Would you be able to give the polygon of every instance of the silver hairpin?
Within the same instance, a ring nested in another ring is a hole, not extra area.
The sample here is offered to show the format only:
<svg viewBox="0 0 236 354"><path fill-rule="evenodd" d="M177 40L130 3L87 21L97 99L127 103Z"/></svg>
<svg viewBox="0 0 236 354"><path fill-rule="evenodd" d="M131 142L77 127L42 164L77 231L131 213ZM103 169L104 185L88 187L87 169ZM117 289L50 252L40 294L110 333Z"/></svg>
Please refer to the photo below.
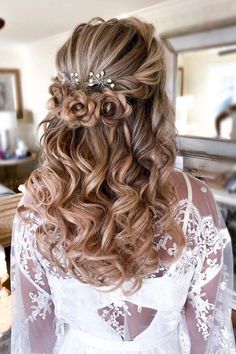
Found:
<svg viewBox="0 0 236 354"><path fill-rule="evenodd" d="M105 73L103 69L101 72L96 74L96 75L92 72L89 73L89 84L87 85L92 86L96 85L105 86L111 86L109 87L114 88L114 84L111 79L107 79L104 77Z"/></svg>

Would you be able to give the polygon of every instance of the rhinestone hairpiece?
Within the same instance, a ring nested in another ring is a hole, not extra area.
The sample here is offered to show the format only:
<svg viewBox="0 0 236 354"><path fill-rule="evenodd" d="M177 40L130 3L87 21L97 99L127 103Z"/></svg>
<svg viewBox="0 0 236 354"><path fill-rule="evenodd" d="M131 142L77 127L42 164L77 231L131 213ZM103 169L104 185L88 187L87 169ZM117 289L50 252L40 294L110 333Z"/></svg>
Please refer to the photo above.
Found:
<svg viewBox="0 0 236 354"><path fill-rule="evenodd" d="M103 69L101 72L96 74L96 75L92 72L89 73L89 84L87 85L92 86L96 85L105 86L111 86L109 87L114 88L114 84L111 79L107 79L104 77L105 73Z"/></svg>

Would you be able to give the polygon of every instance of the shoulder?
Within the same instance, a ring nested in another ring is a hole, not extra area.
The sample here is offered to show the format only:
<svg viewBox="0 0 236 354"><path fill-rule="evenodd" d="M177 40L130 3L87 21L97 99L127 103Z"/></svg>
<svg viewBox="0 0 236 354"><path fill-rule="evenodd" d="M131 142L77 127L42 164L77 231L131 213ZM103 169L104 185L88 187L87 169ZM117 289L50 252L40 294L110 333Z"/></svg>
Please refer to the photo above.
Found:
<svg viewBox="0 0 236 354"><path fill-rule="evenodd" d="M210 188L207 184L202 178L198 178L190 174L191 173L184 172L185 180L186 178L189 182L191 186L193 194L193 198L195 195L202 196L204 200L205 196L214 197Z"/></svg>
<svg viewBox="0 0 236 354"><path fill-rule="evenodd" d="M187 179L192 184L190 185L198 186L199 188L206 185L206 183L198 178L195 177L191 174L185 171L177 170L179 169L174 169L171 174L170 180L176 185L186 185Z"/></svg>
<svg viewBox="0 0 236 354"><path fill-rule="evenodd" d="M196 205L203 215L215 213L217 208L217 204L215 200L215 198L211 189L207 183L201 179L194 177L190 174L186 174L187 177L191 185L192 193L192 200L195 205Z"/></svg>
<svg viewBox="0 0 236 354"><path fill-rule="evenodd" d="M211 189L207 184L207 183L200 179L193 176L189 173L184 172L175 170L173 174L172 179L176 188L177 195L179 200L188 200L194 208L198 213L200 217L212 217L215 223L217 224L219 223L220 213L219 208L215 200L213 193Z"/></svg>
<svg viewBox="0 0 236 354"><path fill-rule="evenodd" d="M29 192L24 184L20 185L18 189L22 193L22 197L21 198L18 206L20 206L26 204L32 204L32 202L33 202Z"/></svg>
<svg viewBox="0 0 236 354"><path fill-rule="evenodd" d="M192 199L196 199L196 195L199 200L202 199L203 201L206 197L213 198L213 195L208 185L202 180L190 174L190 173L178 170L173 170L173 171L170 178L171 183L175 186L178 195L180 199L188 199L188 198Z"/></svg>
<svg viewBox="0 0 236 354"><path fill-rule="evenodd" d="M31 260L36 256L34 255L36 248L36 241L35 234L37 229L41 223L41 219L38 214L34 207L32 199L29 192L25 189L20 191L22 191L22 195L17 207L13 221L12 230L12 236L11 245L14 250L15 256L17 256L20 262L25 259L29 256Z"/></svg>
<svg viewBox="0 0 236 354"><path fill-rule="evenodd" d="M41 223L41 219L33 200L33 199L30 194L25 185L19 185L19 190L22 194L22 195L18 204L17 207L14 219L14 223L27 224L33 224L33 223L37 224Z"/></svg>
<svg viewBox="0 0 236 354"><path fill-rule="evenodd" d="M201 224L204 229L206 225L212 225L211 229L213 230L213 226L218 229L222 228L223 223L223 219L220 210L219 206L218 206L213 193L211 189L207 183L189 174L184 174L188 179L191 186L191 199L192 205L198 212L199 216L201 220Z"/></svg>

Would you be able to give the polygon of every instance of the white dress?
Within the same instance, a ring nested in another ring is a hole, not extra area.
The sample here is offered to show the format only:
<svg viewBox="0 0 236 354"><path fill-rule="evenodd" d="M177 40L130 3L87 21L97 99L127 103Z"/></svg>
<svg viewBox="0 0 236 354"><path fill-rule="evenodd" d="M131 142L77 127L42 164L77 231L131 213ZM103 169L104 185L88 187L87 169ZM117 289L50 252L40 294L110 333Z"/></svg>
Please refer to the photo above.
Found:
<svg viewBox="0 0 236 354"><path fill-rule="evenodd" d="M173 179L179 195L179 209L177 219L183 230L186 238L186 245L181 256L168 267L162 263L157 271L145 279L140 290L131 296L125 296L121 288L111 292L104 292L105 288L97 288L82 283L57 269L39 253L35 239L35 230L40 220L37 215L33 215L35 223L25 224L16 216L14 222L14 228L12 246L12 262L11 267L13 316L11 354L150 354L204 354L231 354L236 353L231 321L232 269L232 253L230 236L223 223L209 188L202 182L184 173L175 171ZM161 255L175 256L176 245L171 236L167 234L156 242ZM22 199L21 204L27 203L27 195ZM129 280L122 287L129 287Z"/></svg>

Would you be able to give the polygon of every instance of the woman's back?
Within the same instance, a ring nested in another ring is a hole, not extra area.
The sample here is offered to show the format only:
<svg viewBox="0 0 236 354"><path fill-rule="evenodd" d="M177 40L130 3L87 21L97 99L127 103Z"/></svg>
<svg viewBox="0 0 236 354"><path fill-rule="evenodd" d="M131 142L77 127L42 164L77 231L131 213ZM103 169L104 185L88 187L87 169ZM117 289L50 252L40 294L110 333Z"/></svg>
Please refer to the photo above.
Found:
<svg viewBox="0 0 236 354"><path fill-rule="evenodd" d="M178 195L176 218L184 233L186 242L181 256L170 265L170 261L175 255L177 247L170 234L154 237L154 243L160 253L160 267L144 280L142 287L132 295L124 295L122 289L131 287L128 280L122 287L106 293L107 287L97 287L82 283L67 274L64 274L38 252L35 241L35 230L41 221L35 213L35 224L24 226L19 218L15 218L14 227L13 259L16 267L12 276L14 285L18 290L17 281L22 284L24 304L17 311L13 342L13 353L59 353L64 354L91 353L141 353L145 354L184 353L235 353L234 341L230 320L230 297L227 291L232 287L231 250L230 237L219 216L212 194L204 183L182 172L174 171L171 176L171 182L175 185ZM20 204L28 203L26 195ZM47 331L46 337L41 331ZM19 313L24 308L26 313ZM41 334L45 339L41 341Z"/></svg>
<svg viewBox="0 0 236 354"><path fill-rule="evenodd" d="M124 353L129 354L234 353L234 344L230 322L230 290L232 283L232 267L229 235L222 225L213 197L205 185L181 172L174 171L176 149L174 116L165 88L165 65L163 48L154 35L154 27L136 18L107 20L95 19L77 26L70 37L57 53L56 59L57 75L50 87L49 113L42 122L43 132L41 140L43 163L31 175L25 185L26 192L15 220L12 248L12 280L14 321L12 335L12 354L90 354L94 353L113 354Z"/></svg>

